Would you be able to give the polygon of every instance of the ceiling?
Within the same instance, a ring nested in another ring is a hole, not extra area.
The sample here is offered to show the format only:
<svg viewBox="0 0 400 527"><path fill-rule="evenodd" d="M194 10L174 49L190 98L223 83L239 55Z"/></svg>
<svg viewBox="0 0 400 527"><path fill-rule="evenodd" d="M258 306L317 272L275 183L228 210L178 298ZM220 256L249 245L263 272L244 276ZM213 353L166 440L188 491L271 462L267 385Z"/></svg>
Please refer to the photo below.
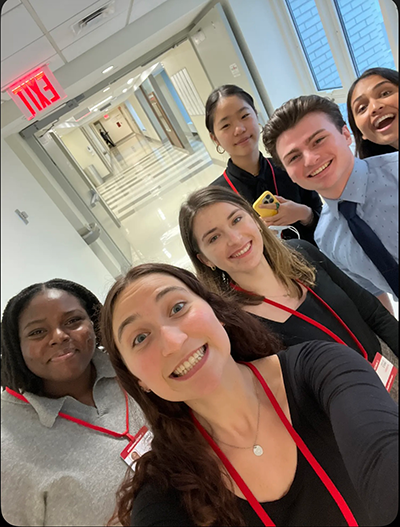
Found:
<svg viewBox="0 0 400 527"><path fill-rule="evenodd" d="M158 46L183 30L190 28L196 18L211 1L206 0L34 0L6 0L1 9L1 69L2 133L5 126L17 120L16 128L21 129L29 123L21 114L4 90L7 86L32 69L47 63L55 75L70 99L103 81L125 66ZM126 75L112 85L112 90L107 93L99 92L97 99L94 95L85 104L95 105L111 93L115 97L120 95L131 75ZM90 15L101 8L105 8L104 13L91 20ZM101 73L109 65L115 66L106 74ZM86 18L87 24L78 23Z"/></svg>

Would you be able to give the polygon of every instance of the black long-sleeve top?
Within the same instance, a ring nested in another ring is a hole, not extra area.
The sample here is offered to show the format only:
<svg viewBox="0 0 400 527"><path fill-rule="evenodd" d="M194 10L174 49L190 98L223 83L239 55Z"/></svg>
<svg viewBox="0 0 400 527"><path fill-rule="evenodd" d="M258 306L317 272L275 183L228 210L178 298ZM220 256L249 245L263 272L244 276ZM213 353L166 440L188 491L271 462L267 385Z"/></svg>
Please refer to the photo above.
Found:
<svg viewBox="0 0 400 527"><path fill-rule="evenodd" d="M285 242L295 249L309 262L316 268L316 283L313 289L336 313L345 323L361 343L367 352L368 360L372 362L377 352L381 352L381 347L376 335L380 337L398 357L398 322L386 309L376 297L357 284L343 272L328 258L311 244L301 240L289 240ZM288 346L311 340L326 340L332 342L332 338L321 330L297 317L292 315L283 323L273 321L253 314L257 318L271 331L280 336L283 343ZM297 311L317 321L332 331L350 347L361 353L354 341L340 323L316 297L307 291L307 296Z"/></svg>
<svg viewBox="0 0 400 527"><path fill-rule="evenodd" d="M301 238L315 244L314 237L314 233L322 207L322 202L317 192L303 189L291 180L286 171L275 165L269 160L274 169L278 192L279 195L286 199L308 206L313 210L314 216L313 220L307 227L298 221L292 225L298 230ZM270 166L265 157L260 152L260 171L257 177L248 172L238 167L229 159L226 171L229 178L238 192L243 197L251 204L264 192L268 190L275 195L277 194ZM230 189L231 187L222 175L210 184L213 185L222 186ZM292 231L286 229L283 233L283 237L289 239L297 236Z"/></svg>
<svg viewBox="0 0 400 527"><path fill-rule="evenodd" d="M398 407L387 392L371 365L358 354L339 344L319 341L312 341L296 345L278 353L293 426L343 496L360 526L369 525L377 526L390 524L396 518L398 506ZM298 449L298 461L294 480L288 492L281 499L261 504L276 526L338 526L347 525L335 502L309 464ZM180 504L179 493L171 487L166 494L155 484L148 484L142 488L134 501L131 523L135 527L156 526L194 526L187 512ZM258 526L263 525L247 501L236 497L247 525Z"/></svg>

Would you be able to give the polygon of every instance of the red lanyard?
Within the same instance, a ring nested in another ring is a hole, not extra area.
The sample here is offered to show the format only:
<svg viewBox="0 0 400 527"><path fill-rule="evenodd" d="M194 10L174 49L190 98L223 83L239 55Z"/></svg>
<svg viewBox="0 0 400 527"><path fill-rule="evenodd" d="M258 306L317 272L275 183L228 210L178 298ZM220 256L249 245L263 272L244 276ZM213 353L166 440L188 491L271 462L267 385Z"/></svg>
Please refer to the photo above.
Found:
<svg viewBox="0 0 400 527"><path fill-rule="evenodd" d="M297 446L316 473L338 506L349 526L358 526L357 522L349 507L341 494L328 475L318 462L299 435L295 430L285 415L275 397L262 376L254 365L246 362L240 362L250 368L261 384L268 398L276 412ZM273 526L275 525L231 463L215 442L198 421L191 411L192 418L196 426L202 435L207 441L221 460L237 485L265 526Z"/></svg>
<svg viewBox="0 0 400 527"><path fill-rule="evenodd" d="M330 336L335 341L346 346L347 344L328 328L313 319L286 306L268 299L264 297L263 301L266 303L290 313L295 316L313 325ZM359 349L364 358L368 360L368 356L363 346L351 330L332 308L308 286L297 282L302 285L322 303L339 322L348 333ZM253 293L246 291L235 284L230 285L235 289L252 295Z"/></svg>
<svg viewBox="0 0 400 527"><path fill-rule="evenodd" d="M126 403L126 429L123 433L119 433L105 428L94 425L82 420L61 412L58 413L58 416L68 420L74 422L79 425L98 431L102 433L110 435L117 438L121 438L125 437L130 440L134 440L134 437L129 434L129 406L127 394L124 390L124 394ZM14 391L6 387L6 391L10 394L23 401L30 404L28 400L21 394Z"/></svg>
<svg viewBox="0 0 400 527"><path fill-rule="evenodd" d="M274 169L272 165L268 159L266 158L264 158L268 163L270 167L272 174L275 188L276 194L277 195L279 195L276 181ZM231 181L226 172L226 169L223 174L224 177L227 182L235 193L239 193Z"/></svg>

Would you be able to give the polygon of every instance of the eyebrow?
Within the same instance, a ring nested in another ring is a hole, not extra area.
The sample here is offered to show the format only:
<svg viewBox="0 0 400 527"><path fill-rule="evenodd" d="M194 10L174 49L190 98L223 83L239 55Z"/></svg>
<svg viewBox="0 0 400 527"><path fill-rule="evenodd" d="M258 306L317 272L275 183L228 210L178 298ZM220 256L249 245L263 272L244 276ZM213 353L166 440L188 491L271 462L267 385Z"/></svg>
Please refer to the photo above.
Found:
<svg viewBox="0 0 400 527"><path fill-rule="evenodd" d="M305 143L307 144L311 142L314 137L320 133L325 131L325 129L319 129L306 139ZM293 148L291 151L284 155L283 159L284 159L289 156L295 152L296 152L300 149L298 148Z"/></svg>
<svg viewBox="0 0 400 527"><path fill-rule="evenodd" d="M42 318L44 319L37 319L29 322L24 326L23 331L27 329L30 326L36 324L40 324L46 322L46 318ZM75 312L82 311L78 308L75 309L71 310L70 310L62 314L65 316L67 316Z"/></svg>
<svg viewBox="0 0 400 527"><path fill-rule="evenodd" d="M224 117L218 121L218 125L227 120L231 117L230 115L225 117ZM244 106L236 112L234 113L238 113L237 114L243 111L243 110L247 110L249 108L246 106Z"/></svg>
<svg viewBox="0 0 400 527"><path fill-rule="evenodd" d="M217 227L214 227L208 231L202 236L201 241L203 241L208 235L217 230ZM239 208L237 208L234 210L228 215L227 220L229 220L236 212L242 210Z"/></svg>
<svg viewBox="0 0 400 527"><path fill-rule="evenodd" d="M141 316L137 313L136 313L127 317L120 325L117 333L119 342L121 342L121 338L123 330L130 324L134 322L138 318ZM164 296L170 292L177 291L181 291L188 292L185 288L177 286L169 286L160 291L156 296L155 301L157 302L161 300Z"/></svg>
<svg viewBox="0 0 400 527"><path fill-rule="evenodd" d="M373 87L371 91L373 91L375 90L384 84L389 83L387 84L392 84L390 81L385 79L386 80L381 81ZM362 98L365 94L361 94L355 99L354 100L351 105L353 107L358 100Z"/></svg>

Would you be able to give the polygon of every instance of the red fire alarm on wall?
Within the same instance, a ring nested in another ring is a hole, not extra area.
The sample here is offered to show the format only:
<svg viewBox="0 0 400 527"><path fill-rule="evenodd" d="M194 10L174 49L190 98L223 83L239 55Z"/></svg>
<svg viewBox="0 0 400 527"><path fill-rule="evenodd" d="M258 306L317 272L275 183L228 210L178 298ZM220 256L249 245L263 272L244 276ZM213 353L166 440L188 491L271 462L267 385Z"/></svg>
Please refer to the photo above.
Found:
<svg viewBox="0 0 400 527"><path fill-rule="evenodd" d="M7 87L7 93L13 100L27 119L31 120L46 109L63 99L67 97L67 95L47 65L35 69Z"/></svg>

